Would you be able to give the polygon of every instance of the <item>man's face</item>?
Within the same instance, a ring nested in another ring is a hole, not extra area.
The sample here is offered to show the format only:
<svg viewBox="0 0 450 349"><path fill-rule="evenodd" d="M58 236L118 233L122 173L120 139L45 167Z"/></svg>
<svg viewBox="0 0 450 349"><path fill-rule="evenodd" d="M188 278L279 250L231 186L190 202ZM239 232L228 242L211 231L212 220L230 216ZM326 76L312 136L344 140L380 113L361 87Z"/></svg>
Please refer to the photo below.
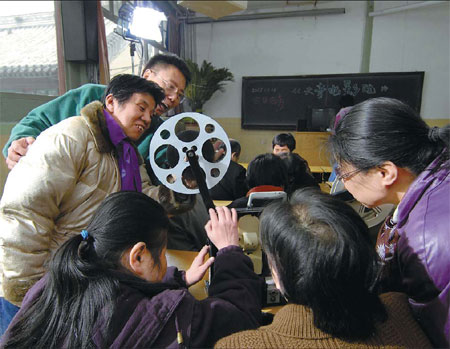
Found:
<svg viewBox="0 0 450 349"><path fill-rule="evenodd" d="M290 150L287 145L283 146L277 145L275 145L273 149L273 153L274 155L278 155L280 153L290 153Z"/></svg>
<svg viewBox="0 0 450 349"><path fill-rule="evenodd" d="M184 94L184 90L186 86L186 79L179 69L172 65L158 65L146 70L142 76L147 80L157 83L164 91L166 96L161 104L156 107L154 114L159 116L169 110L174 108L180 104L180 100Z"/></svg>

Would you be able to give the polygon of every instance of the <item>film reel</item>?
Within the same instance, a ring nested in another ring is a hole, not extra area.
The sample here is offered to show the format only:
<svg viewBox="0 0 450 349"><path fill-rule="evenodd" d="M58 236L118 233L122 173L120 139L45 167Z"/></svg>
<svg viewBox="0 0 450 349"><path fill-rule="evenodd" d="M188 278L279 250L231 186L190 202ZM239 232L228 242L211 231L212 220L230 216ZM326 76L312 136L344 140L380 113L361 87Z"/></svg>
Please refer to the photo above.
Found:
<svg viewBox="0 0 450 349"><path fill-rule="evenodd" d="M150 144L149 155L150 163L155 174L162 184L175 192L187 194L195 194L199 193L199 188L191 186L192 180L192 176L190 166L186 156L186 152L192 149L198 157L198 162L205 176L206 185L209 189L216 185L224 176L228 168L231 157L231 148L227 135L220 125L213 119L203 114L192 112L187 112L173 116L163 123L157 130L153 136ZM224 143L225 147L225 151L224 155L218 158L213 146L216 141L220 141ZM185 129L186 120L194 120L198 128L190 129Z"/></svg>

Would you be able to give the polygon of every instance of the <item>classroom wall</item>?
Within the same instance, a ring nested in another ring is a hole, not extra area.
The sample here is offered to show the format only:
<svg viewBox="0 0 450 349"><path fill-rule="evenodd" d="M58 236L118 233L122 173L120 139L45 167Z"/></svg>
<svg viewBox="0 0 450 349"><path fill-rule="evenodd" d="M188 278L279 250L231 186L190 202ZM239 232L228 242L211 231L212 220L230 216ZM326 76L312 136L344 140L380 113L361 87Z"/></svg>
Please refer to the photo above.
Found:
<svg viewBox="0 0 450 349"><path fill-rule="evenodd" d="M425 119L446 119L449 123L450 109L450 100L449 59L450 49L449 45L450 29L449 17L450 13L450 2L446 3L379 16L373 17L373 32L370 68L370 72L393 71L425 71L421 112ZM421 1L395 1L391 2L375 1L375 11L416 3Z"/></svg>
<svg viewBox="0 0 450 349"><path fill-rule="evenodd" d="M227 83L225 93L218 92L204 105L204 113L218 120L230 137L238 139L243 145L242 161L247 162L261 152L270 151L271 139L278 131L242 130L240 126L242 76L360 73L363 50L364 28L366 21L366 1L330 1L324 3L318 2L318 9L344 7L347 13L334 15L210 23L195 25L196 61L201 62L205 59L218 67L227 67L234 74L235 82ZM449 122L450 109L449 104L449 3L373 18L372 47L370 51L370 72L408 71L423 70L425 74L422 107L422 114L430 125L442 125ZM385 8L404 5L412 1L395 1L391 2L375 1L375 11ZM297 7L288 7L288 11L313 9L312 5Z"/></svg>

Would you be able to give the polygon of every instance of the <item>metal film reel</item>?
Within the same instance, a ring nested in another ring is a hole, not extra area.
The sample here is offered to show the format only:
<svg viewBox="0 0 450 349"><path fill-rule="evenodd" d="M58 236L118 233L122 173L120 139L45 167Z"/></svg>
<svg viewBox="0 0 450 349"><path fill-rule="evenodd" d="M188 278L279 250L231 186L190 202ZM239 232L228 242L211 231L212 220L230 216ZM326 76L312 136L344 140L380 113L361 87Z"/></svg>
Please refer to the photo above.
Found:
<svg viewBox="0 0 450 349"><path fill-rule="evenodd" d="M187 194L195 194L199 193L199 188L190 188L186 180L186 175L191 168L186 156L186 151L193 149L198 157L198 162L205 175L205 179L208 189L212 188L222 179L226 172L231 158L231 149L229 140L225 132L217 122L208 116L199 113L191 112L187 112L173 116L163 123L157 130L153 136L150 144L149 155L150 163L155 174L162 184L175 192ZM212 149L214 158L214 149L211 144L217 140L221 141L225 144L226 150L225 155L221 158L217 160L212 159L209 149ZM194 119L198 126L198 135L195 137L195 131L190 131L183 128L185 118ZM189 138L183 140L183 135Z"/></svg>

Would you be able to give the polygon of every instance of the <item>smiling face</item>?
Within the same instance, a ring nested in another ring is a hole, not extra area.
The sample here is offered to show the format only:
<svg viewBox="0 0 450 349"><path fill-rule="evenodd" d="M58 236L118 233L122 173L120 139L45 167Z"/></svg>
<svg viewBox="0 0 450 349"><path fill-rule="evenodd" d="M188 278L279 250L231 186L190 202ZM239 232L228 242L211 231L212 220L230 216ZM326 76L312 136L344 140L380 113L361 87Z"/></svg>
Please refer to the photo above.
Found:
<svg viewBox="0 0 450 349"><path fill-rule="evenodd" d="M121 104L114 98L112 94L108 95L105 100L105 104L106 108L113 118L117 121L127 137L136 142L150 126L151 120L151 115L153 115L155 108L155 102L154 97L146 93L134 93L129 99Z"/></svg>
<svg viewBox="0 0 450 349"><path fill-rule="evenodd" d="M174 108L180 104L181 95L184 95L184 90L186 86L186 80L184 76L178 68L172 65L167 65L159 64L145 71L142 77L149 81L152 81L158 84L164 91L166 96L162 103L156 107L154 114L159 116L169 110Z"/></svg>

